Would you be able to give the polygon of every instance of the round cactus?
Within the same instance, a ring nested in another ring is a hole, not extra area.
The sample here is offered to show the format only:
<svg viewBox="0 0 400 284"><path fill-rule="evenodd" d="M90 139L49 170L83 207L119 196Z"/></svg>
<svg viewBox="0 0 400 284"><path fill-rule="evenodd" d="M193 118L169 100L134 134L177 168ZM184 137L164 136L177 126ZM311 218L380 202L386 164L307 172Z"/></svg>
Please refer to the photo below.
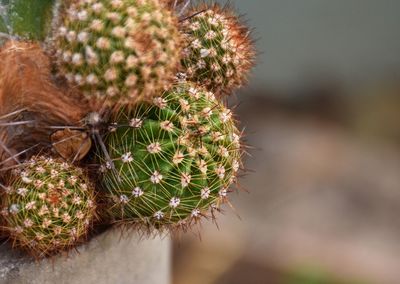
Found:
<svg viewBox="0 0 400 284"><path fill-rule="evenodd" d="M241 163L240 133L236 127L231 111L218 102L212 93L195 87L192 83L181 82L161 96L154 98L152 104L148 103L141 104L131 111L122 111L115 117L114 129L105 137L115 169L111 170L109 166L102 166L103 173L102 184L109 194L111 204L109 211L115 222L144 224L156 227L190 224L194 220L207 213L210 207L217 208L226 198L229 186L234 182Z"/></svg>
<svg viewBox="0 0 400 284"><path fill-rule="evenodd" d="M204 5L195 9L190 11L187 18L182 24L182 31L185 36L185 47L183 51L183 55L182 64L185 68L189 79L197 82L201 85L205 85L209 90L213 91L217 94L230 94L232 90L241 86L246 82L250 70L253 65L255 54L255 48L248 28L240 23L239 18L227 8L222 9L216 4L210 6Z"/></svg>
<svg viewBox="0 0 400 284"><path fill-rule="evenodd" d="M174 75L180 60L180 36L177 26L177 20L161 1L157 0L78 0L67 7L63 17L61 26L57 30L54 42L59 69L71 84L76 85L90 98L111 104L119 103L124 104L133 104L139 99L149 97L164 89Z"/></svg>
<svg viewBox="0 0 400 284"><path fill-rule="evenodd" d="M71 247L87 235L89 228L95 217L95 200L93 188L81 170L69 164L41 156L31 158L19 173L14 176L2 199L2 211L5 232L8 232L15 245L28 251L36 257L48 256Z"/></svg>

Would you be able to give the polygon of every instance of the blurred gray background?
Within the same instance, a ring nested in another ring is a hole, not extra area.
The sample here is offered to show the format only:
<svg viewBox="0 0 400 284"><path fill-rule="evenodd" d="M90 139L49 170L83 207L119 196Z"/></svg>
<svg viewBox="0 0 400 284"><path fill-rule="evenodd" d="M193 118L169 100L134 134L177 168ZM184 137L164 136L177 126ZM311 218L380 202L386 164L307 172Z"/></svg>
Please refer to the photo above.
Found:
<svg viewBox="0 0 400 284"><path fill-rule="evenodd" d="M249 0L230 1L240 14L243 14L249 25L255 29L254 36L258 39L259 63L254 72L254 79L251 85L257 87L295 88L314 79L324 76L330 76L350 84L381 80L388 76L399 75L400 63L400 1L393 0ZM218 1L223 4L227 1Z"/></svg>
<svg viewBox="0 0 400 284"><path fill-rule="evenodd" d="M181 235L174 243L174 284L257 284L261 283L282 284L354 284L358 283L395 284L400 283L400 24L400 0L237 0L231 2L254 29L260 55L249 86L230 99L231 106L239 105L236 111L242 127L246 129L246 141L255 148L249 151L254 156L245 158L248 171L240 181L241 186L249 191L239 190L231 195L233 208L226 206L224 215L218 219L218 228L210 222L204 222L200 231Z"/></svg>

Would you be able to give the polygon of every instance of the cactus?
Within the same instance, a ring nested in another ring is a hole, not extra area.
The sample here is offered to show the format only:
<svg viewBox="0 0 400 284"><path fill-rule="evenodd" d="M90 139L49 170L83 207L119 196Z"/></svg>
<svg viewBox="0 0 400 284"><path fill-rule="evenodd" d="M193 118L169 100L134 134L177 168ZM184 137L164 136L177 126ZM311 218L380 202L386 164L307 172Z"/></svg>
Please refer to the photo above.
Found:
<svg viewBox="0 0 400 284"><path fill-rule="evenodd" d="M9 11L8 11L11 30L12 34L18 35L24 38L42 40L47 36L51 28L52 11L55 0L11 0L9 4Z"/></svg>
<svg viewBox="0 0 400 284"><path fill-rule="evenodd" d="M115 118L116 125L106 137L109 152L115 164L115 170L107 169L107 165L102 167L103 172L102 185L109 194L111 204L108 213L113 217L115 222L143 224L160 228L171 226L188 224L206 214L210 207L217 208L226 198L229 186L234 182L241 162L240 134L230 111L217 101L212 93L196 87L193 83L181 82L160 97L154 98L152 103L144 103L129 111L121 111Z"/></svg>
<svg viewBox="0 0 400 284"><path fill-rule="evenodd" d="M243 85L247 80L249 72L253 65L255 54L254 44L251 38L249 29L241 23L239 18L228 8L222 8L216 4L210 6L204 5L190 11L185 21L183 21L181 29L185 36L185 45L182 62L189 79L196 82L200 85L204 85L210 90L218 94L230 94L234 89Z"/></svg>
<svg viewBox="0 0 400 284"><path fill-rule="evenodd" d="M1 16L0 14L0 33L8 33L8 29L6 25L6 23L2 17Z"/></svg>
<svg viewBox="0 0 400 284"><path fill-rule="evenodd" d="M4 219L4 229L10 234L15 246L23 248L35 256L40 257L48 256L71 247L87 235L89 228L95 217L95 199L93 189L81 169L64 162L41 156L36 156L27 162L16 176L12 177L7 190L2 199L2 208L1 213Z"/></svg>
<svg viewBox="0 0 400 284"><path fill-rule="evenodd" d="M177 26L177 20L160 0L104 0L96 1L78 0L69 5L62 18L63 23L57 30L54 43L60 72L65 75L69 82L76 85L90 98L111 104L119 103L131 105L139 99L147 98L164 89L174 75L179 64L180 56L180 36Z"/></svg>
<svg viewBox="0 0 400 284"><path fill-rule="evenodd" d="M0 32L6 33L23 38L35 40L44 40L50 31L51 30L52 14L52 10L54 6L55 0L0 0ZM4 13L2 18L2 9ZM8 24L9 28L6 28Z"/></svg>

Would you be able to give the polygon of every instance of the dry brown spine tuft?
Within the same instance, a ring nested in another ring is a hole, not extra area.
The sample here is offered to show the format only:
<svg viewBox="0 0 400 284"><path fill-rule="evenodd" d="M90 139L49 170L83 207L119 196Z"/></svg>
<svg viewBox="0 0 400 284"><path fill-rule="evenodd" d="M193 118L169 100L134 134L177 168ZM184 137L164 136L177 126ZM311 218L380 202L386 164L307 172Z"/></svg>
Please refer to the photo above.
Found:
<svg viewBox="0 0 400 284"><path fill-rule="evenodd" d="M0 70L0 117L19 110L24 110L16 115L0 120L0 141L10 149L14 154L39 143L49 144L49 137L52 131L46 127L52 125L79 125L80 121L89 110L86 101L73 89L68 90L56 84L52 77L50 60L38 43L14 41L10 40L0 50L1 65ZM19 121L18 120L30 121L32 123L15 126L5 127L1 124ZM3 147L0 147L0 163L10 156Z"/></svg>

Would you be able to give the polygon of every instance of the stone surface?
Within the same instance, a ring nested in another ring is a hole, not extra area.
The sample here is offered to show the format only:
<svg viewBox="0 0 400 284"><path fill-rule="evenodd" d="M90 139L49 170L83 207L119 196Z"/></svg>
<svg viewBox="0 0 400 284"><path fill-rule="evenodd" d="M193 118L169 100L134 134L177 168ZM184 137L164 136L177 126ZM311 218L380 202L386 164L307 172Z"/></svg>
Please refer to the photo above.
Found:
<svg viewBox="0 0 400 284"><path fill-rule="evenodd" d="M22 284L70 283L81 283L90 284L115 283L122 284L129 283L152 284L170 284L170 242L168 238L163 239L159 238L144 239L132 232L129 237L121 234L120 230L114 229L94 238L88 243L78 248L78 252L72 252L67 256L61 256L36 262L28 258L19 252L13 251L6 245L0 246L0 284Z"/></svg>

